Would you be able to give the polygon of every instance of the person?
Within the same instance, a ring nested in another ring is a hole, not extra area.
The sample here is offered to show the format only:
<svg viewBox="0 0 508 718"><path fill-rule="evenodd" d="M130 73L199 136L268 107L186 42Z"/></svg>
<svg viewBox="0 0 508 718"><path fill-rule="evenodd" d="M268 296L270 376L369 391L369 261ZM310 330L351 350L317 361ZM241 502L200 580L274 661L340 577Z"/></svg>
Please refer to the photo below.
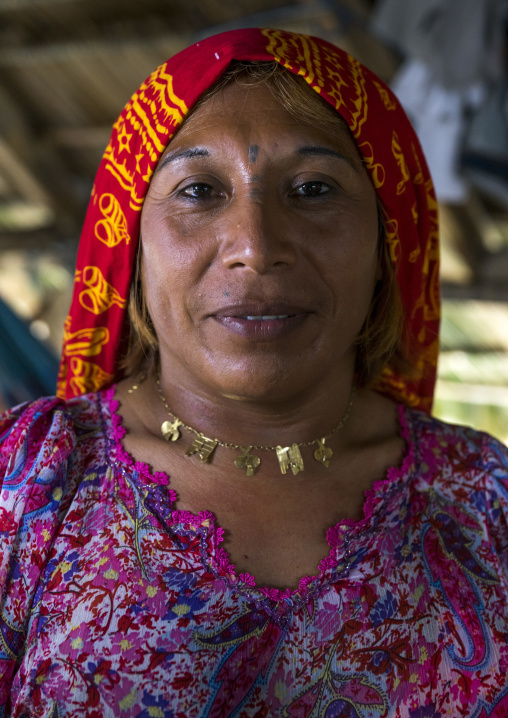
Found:
<svg viewBox="0 0 508 718"><path fill-rule="evenodd" d="M391 717L500 716L508 712L507 450L490 436L430 418L438 345L439 297L436 201L421 148L396 98L379 79L347 53L319 39L277 30L247 29L209 37L175 56L148 77L120 115L96 177L78 254L74 296L66 326L57 398L45 398L7 412L1 423L1 715L204 717L253 716Z"/></svg>

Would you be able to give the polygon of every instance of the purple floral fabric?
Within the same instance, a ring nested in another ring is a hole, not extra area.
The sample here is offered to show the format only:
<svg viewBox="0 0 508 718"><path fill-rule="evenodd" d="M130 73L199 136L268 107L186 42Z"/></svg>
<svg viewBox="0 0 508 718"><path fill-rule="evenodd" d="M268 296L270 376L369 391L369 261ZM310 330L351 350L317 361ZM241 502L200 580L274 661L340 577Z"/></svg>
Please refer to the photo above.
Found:
<svg viewBox="0 0 508 718"><path fill-rule="evenodd" d="M303 578L298 589L283 591L256 586L253 576L237 575L221 545L223 532L209 512L195 515L177 510L169 478L133 461L121 447L123 431L112 389L70 400L44 399L9 412L0 422L0 716L109 716L179 718L275 717L328 718L501 718L508 714L508 450L492 438L469 429L447 425L418 412L400 407L401 432L408 446L404 463L368 491L362 521L344 520L327 532L330 549L316 576Z"/></svg>

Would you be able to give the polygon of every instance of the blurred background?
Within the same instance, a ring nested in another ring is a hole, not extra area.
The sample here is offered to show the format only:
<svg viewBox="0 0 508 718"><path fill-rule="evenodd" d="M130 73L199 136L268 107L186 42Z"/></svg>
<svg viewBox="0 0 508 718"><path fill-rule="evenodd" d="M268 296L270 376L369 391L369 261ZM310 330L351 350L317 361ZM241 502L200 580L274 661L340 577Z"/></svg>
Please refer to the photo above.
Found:
<svg viewBox="0 0 508 718"><path fill-rule="evenodd" d="M441 214L443 315L442 346L435 413L442 418L486 430L508 443L508 0L0 0L0 408L54 391L59 351L70 298L76 251L93 178L109 136L111 125L132 93L156 66L189 44L217 32L247 26L270 26L321 36L349 51L394 87L419 133L436 185Z"/></svg>

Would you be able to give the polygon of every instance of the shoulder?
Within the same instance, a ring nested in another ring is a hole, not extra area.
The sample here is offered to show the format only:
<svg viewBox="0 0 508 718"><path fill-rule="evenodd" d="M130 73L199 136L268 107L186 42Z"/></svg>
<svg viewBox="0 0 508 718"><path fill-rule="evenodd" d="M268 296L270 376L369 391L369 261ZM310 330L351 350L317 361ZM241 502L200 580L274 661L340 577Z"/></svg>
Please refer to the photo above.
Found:
<svg viewBox="0 0 508 718"><path fill-rule="evenodd" d="M62 453L68 453L74 446L80 435L98 423L100 415L98 394L89 394L65 402L57 397L44 397L33 402L20 405L0 415L0 478L6 461L12 466L15 458L22 450L24 463L36 462L51 463L61 458Z"/></svg>
<svg viewBox="0 0 508 718"><path fill-rule="evenodd" d="M458 502L476 511L497 523L502 512L508 522L508 447L490 435L466 426L450 424L416 411L406 409L405 413L414 451L416 478L421 491L433 490L452 501Z"/></svg>
<svg viewBox="0 0 508 718"><path fill-rule="evenodd" d="M7 573L9 561L22 561L23 550L28 557L48 546L61 517L65 512L88 466L96 461L103 435L100 408L100 395L90 394L66 402L54 397L49 397L16 407L0 416L0 590ZM45 547L33 544L43 540Z"/></svg>
<svg viewBox="0 0 508 718"><path fill-rule="evenodd" d="M90 394L66 402L54 397L49 397L16 407L0 416L0 604L2 608L0 619L0 632L5 637L6 655L10 657L3 669L7 677L14 668L14 657L20 653L30 609L33 603L41 572L47 564L56 534L79 486L86 468L97 457L102 431L100 405L100 395ZM16 631L9 630L13 623L17 626Z"/></svg>
<svg viewBox="0 0 508 718"><path fill-rule="evenodd" d="M103 436L99 394L90 394L67 401L63 401L55 397L48 397L16 407L0 416L0 513L8 513L12 521L21 519L25 511L33 512L35 505L40 512L45 507L53 506L53 496L62 497L69 493L69 467L83 467L89 462L97 451L97 439Z"/></svg>
<svg viewBox="0 0 508 718"><path fill-rule="evenodd" d="M459 462L464 469L468 467L472 469L489 472L508 467L508 447L489 434L467 426L452 424L427 415L422 412L406 409L405 412L417 449L422 457L435 457L434 461L449 462Z"/></svg>
<svg viewBox="0 0 508 718"><path fill-rule="evenodd" d="M508 589L508 448L489 434L464 426L450 424L416 411L405 409L404 413L408 423L408 434L413 439L412 447L414 451L413 499L417 505L423 507L426 525L432 527L448 554L460 562L464 556L476 555L474 562L481 560L485 566L489 565L502 582L505 594Z"/></svg>

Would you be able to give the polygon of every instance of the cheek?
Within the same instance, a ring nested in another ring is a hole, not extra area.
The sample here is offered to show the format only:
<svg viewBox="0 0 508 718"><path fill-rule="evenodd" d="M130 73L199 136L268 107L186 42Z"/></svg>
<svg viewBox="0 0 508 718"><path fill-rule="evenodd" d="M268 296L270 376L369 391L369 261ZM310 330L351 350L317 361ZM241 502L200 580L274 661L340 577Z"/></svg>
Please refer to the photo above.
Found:
<svg viewBox="0 0 508 718"><path fill-rule="evenodd" d="M140 231L143 247L144 266L148 276L162 279L166 276L178 275L194 262L196 251L195 243L191 241L190 231L185 223L169 216L163 205L152 202L147 198L141 217Z"/></svg>
<svg viewBox="0 0 508 718"><path fill-rule="evenodd" d="M377 270L378 240L377 215L371 216L372 212L366 211L345 213L327 227L326 238L322 235L321 242L316 246L322 245L321 260L327 274L331 273L336 277L341 276L343 281L348 285L357 284L359 289L370 283Z"/></svg>
<svg viewBox="0 0 508 718"><path fill-rule="evenodd" d="M333 248L327 256L322 257L321 270L327 281L334 298L336 320L344 326L344 323L350 324L352 333L360 331L373 295L378 268L377 215L370 217L368 212L363 218L345 222L335 234L335 241L331 243Z"/></svg>
<svg viewBox="0 0 508 718"><path fill-rule="evenodd" d="M143 264L143 285L148 309L157 333L168 330L169 326L188 322L194 305L199 299L199 285L210 263L204 242L196 241L195 236L187 236L186 229L179 223L169 221L163 213L151 212L149 217L142 218L141 229Z"/></svg>

